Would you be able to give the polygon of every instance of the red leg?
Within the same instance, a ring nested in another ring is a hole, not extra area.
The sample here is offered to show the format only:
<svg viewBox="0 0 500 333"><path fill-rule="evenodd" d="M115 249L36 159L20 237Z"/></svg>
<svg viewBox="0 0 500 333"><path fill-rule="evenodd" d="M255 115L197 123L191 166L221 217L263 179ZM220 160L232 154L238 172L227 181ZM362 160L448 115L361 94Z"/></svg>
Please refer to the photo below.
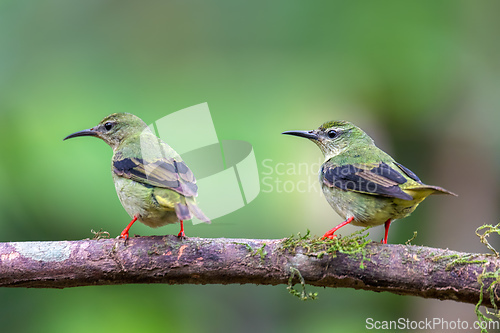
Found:
<svg viewBox="0 0 500 333"><path fill-rule="evenodd" d="M389 229L391 221L391 219L388 219L385 223L385 234L384 239L381 240L382 245L383 244L387 244L387 241Z"/></svg>
<svg viewBox="0 0 500 333"><path fill-rule="evenodd" d="M133 224L137 221L138 217L136 216L134 216L134 217L130 223L128 225L122 232L120 236L120 238L126 239L125 240L129 238L129 230Z"/></svg>
<svg viewBox="0 0 500 333"><path fill-rule="evenodd" d="M323 239L327 238L332 239L335 237L334 233L339 229L344 226L352 222L354 218L355 217L350 217L345 221L341 223L327 232L326 232L322 238Z"/></svg>
<svg viewBox="0 0 500 333"><path fill-rule="evenodd" d="M180 220L180 224L181 228L179 233L178 236L179 237L185 237L183 222L183 220Z"/></svg>

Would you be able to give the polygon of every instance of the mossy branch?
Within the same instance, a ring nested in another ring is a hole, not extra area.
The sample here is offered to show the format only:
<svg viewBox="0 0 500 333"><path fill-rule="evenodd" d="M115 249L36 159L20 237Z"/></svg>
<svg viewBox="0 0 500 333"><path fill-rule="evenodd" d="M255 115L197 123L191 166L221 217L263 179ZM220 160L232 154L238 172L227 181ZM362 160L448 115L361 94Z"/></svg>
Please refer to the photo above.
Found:
<svg viewBox="0 0 500 333"><path fill-rule="evenodd" d="M307 236L263 240L245 239L210 239L194 238L180 239L175 236L134 237L127 241L111 239L47 242L22 242L0 243L0 287L61 288L81 286L139 283L193 284L289 284L290 275L294 273L293 282L324 287L342 287L378 291L479 304L493 309L498 302L497 279L500 263L500 258L491 254L470 254L441 249L408 245L384 245L368 241L359 233L349 237L325 241ZM305 291L299 295L305 297Z"/></svg>

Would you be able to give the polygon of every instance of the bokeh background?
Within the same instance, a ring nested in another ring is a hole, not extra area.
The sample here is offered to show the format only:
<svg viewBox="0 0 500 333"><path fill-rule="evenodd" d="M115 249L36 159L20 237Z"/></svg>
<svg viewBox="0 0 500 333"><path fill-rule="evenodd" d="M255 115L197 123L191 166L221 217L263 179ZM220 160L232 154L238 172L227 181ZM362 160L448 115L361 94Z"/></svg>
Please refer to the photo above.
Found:
<svg viewBox="0 0 500 333"><path fill-rule="evenodd" d="M130 220L117 199L109 170L111 149L101 141L89 137L63 142L65 135L93 126L111 112L132 112L150 123L168 114L207 101L220 140L246 140L253 145L261 177L261 194L249 205L208 225L186 223L187 236L215 237L280 238L308 230L317 236L341 221L320 194L316 173L322 158L319 150L306 140L280 135L283 130L312 129L331 119L350 119L368 132L379 145L420 176L424 182L445 187L459 194L458 198L439 196L429 198L410 217L392 224L389 243L403 243L418 231L414 244L459 250L487 252L473 232L479 225L499 223L498 198L500 78L499 2L493 1L273 1L146 1L2 0L0 8L0 241L73 240L92 237L90 230L104 229L116 237ZM64 290L0 289L0 323L4 332L130 332L145 331L214 332L298 332L365 331L365 319L384 320L437 318L475 321L473 306L468 305L346 289L309 288L320 295L317 301L302 302L287 293L285 286L126 285L76 288ZM178 233L177 224L152 230L138 223L130 232L143 235ZM370 229L370 239L380 240L383 227ZM346 226L340 234L358 230Z"/></svg>

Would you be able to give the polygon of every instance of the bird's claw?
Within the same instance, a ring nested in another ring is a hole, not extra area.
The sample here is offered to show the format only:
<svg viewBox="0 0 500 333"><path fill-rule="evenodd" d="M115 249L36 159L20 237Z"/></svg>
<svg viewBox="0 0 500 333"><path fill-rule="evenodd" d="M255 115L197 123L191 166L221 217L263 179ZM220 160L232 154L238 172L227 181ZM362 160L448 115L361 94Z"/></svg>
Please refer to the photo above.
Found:
<svg viewBox="0 0 500 333"><path fill-rule="evenodd" d="M338 236L332 233L327 232L321 239L322 240L328 239L332 240L336 237Z"/></svg>
<svg viewBox="0 0 500 333"><path fill-rule="evenodd" d="M326 238L330 239L334 239L333 238L338 236L333 234L335 233L334 232L328 231L327 233L322 236L324 237L321 237L321 240L328 239Z"/></svg>
<svg viewBox="0 0 500 333"><path fill-rule="evenodd" d="M127 233L123 233L123 231L118 238L120 239L124 239L125 241L129 239L129 235L128 231Z"/></svg>
<svg viewBox="0 0 500 333"><path fill-rule="evenodd" d="M180 231L177 236L178 237L183 239L186 238L184 231Z"/></svg>

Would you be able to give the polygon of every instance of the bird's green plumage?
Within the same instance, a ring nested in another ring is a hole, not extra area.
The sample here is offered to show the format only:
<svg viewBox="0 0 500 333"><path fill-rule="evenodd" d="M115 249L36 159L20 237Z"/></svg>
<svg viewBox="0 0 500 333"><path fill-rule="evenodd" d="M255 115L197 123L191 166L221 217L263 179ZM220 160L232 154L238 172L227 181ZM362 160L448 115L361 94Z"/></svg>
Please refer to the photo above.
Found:
<svg viewBox="0 0 500 333"><path fill-rule="evenodd" d="M358 127L346 121L341 120L326 122L316 130L310 131L305 135L303 131L285 133L309 138L318 145L325 157L325 161L321 168L319 177L323 192L327 200L335 211L345 219L354 217L352 224L362 226L380 225L389 220L404 218L414 211L418 204L431 194L454 194L440 187L423 184L415 174L397 162L389 155L377 147L369 136Z"/></svg>
<svg viewBox="0 0 500 333"><path fill-rule="evenodd" d="M134 115L126 113L116 113L106 117L96 126L88 130L81 131L70 135L65 139L80 136L94 136L100 138L113 148L111 171L118 196L124 208L131 217L137 217L139 221L151 227L156 227L189 219L194 216L203 221L209 223L210 221L196 205L197 187L195 178L191 171L175 151L155 135L141 119Z"/></svg>

